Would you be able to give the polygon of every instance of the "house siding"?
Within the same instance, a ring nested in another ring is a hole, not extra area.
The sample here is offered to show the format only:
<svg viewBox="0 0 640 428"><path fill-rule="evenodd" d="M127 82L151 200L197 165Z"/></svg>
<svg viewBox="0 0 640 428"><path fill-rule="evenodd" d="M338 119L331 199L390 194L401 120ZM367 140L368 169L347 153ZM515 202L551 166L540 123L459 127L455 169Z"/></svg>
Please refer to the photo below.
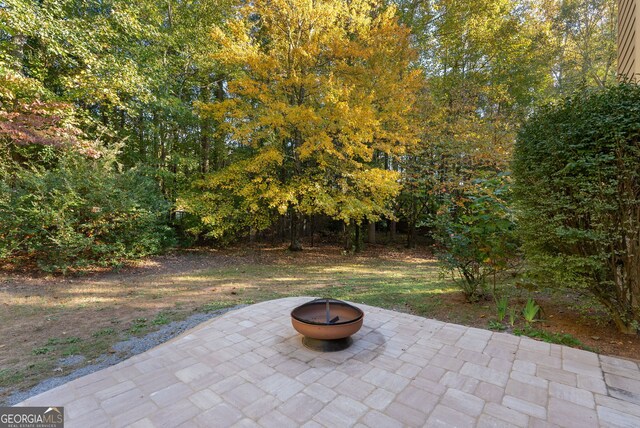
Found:
<svg viewBox="0 0 640 428"><path fill-rule="evenodd" d="M620 79L633 80L637 81L640 80L640 0L618 0L618 39L617 43L618 49L618 75Z"/></svg>

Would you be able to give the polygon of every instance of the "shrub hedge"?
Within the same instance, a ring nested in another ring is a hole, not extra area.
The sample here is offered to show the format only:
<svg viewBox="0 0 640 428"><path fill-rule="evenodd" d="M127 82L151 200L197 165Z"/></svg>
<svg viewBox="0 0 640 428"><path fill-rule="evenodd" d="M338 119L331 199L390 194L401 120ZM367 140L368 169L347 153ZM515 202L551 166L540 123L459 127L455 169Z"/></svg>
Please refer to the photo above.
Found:
<svg viewBox="0 0 640 428"><path fill-rule="evenodd" d="M34 264L44 271L63 272L69 269L95 264L108 265L119 263L123 260L156 253L173 243L173 231L168 225L169 206L154 181L135 170L119 172L112 162L106 159L92 159L73 153L62 154L54 167L35 166L14 168L10 174L0 175L0 262L9 262L17 266Z"/></svg>
<svg viewBox="0 0 640 428"><path fill-rule="evenodd" d="M514 170L515 183L514 192L524 252L531 267L531 274L541 284L580 288L593 294L607 309L619 330L636 334L640 320L640 86L633 84L620 84L611 88L583 91L538 111L521 129L515 149Z"/></svg>

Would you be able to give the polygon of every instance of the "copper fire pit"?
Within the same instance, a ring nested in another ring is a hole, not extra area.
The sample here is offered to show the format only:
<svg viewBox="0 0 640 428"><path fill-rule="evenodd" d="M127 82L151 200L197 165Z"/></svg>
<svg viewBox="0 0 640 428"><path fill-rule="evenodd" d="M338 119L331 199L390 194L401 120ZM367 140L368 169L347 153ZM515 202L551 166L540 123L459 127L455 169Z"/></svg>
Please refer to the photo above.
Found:
<svg viewBox="0 0 640 428"><path fill-rule="evenodd" d="M314 300L297 307L291 313L291 319L294 329L304 336L302 342L305 346L311 349L326 352L331 352L346 349L352 342L351 335L355 334L362 326L364 314L359 308L339 300L323 298Z"/></svg>

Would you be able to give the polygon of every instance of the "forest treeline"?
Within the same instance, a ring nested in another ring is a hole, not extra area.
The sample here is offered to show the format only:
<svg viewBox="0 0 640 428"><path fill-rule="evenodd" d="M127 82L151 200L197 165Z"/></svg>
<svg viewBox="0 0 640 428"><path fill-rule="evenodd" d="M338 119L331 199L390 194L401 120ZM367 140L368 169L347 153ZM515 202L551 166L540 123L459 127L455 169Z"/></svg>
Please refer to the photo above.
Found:
<svg viewBox="0 0 640 428"><path fill-rule="evenodd" d="M348 247L359 248L362 234L384 228L394 234L399 223L410 246L414 246L419 228L427 227L432 239L456 261L460 236L474 243L485 259L500 260L493 252L511 252L517 245L506 233L513 230L509 170L517 129L537 106L559 99L581 87L604 86L615 81L615 0L444 0L426 1L260 0L138 1L10 0L0 3L0 259L11 264L36 263L44 270L61 270L89 263L109 263L158 251L181 240L221 244L248 239L289 239L292 250L301 248L300 236L324 229L344 230ZM473 281L485 274L474 264L462 273Z"/></svg>
<svg viewBox="0 0 640 428"><path fill-rule="evenodd" d="M471 301L486 291L498 273L525 259L526 280L538 286L573 287L596 298L622 332L637 333L640 317L637 251L640 247L640 109L640 90L637 85L616 84L616 13L614 0L215 0L149 1L7 0L0 3L0 262L3 268L27 266L57 272L94 264L111 265L180 244L224 244L257 240L288 240L290 250L301 250L304 235L312 239L321 233L358 252L364 233L374 243L376 230L402 232L411 248L419 237L429 239L444 267L458 274L463 291Z"/></svg>

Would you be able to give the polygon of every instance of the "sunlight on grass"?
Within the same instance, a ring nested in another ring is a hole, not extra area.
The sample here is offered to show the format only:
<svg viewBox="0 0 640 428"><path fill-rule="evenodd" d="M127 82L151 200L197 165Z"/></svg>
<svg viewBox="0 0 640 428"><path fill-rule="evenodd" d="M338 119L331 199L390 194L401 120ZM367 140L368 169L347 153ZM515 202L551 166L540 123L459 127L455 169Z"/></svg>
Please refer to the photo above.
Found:
<svg viewBox="0 0 640 428"><path fill-rule="evenodd" d="M412 311L418 314L428 313L441 304L437 296L452 293L458 293L458 289L448 280L442 278L435 262L406 263L402 262L380 262L373 260L368 263L350 263L334 265L297 266L275 264L257 265L244 264L205 270L195 275L181 276L178 280L212 284L224 291L233 286L236 293L244 299L260 301L289 296L306 295L321 297L330 297L382 307ZM215 308L227 305L228 296L215 296L221 301L213 301L208 307Z"/></svg>
<svg viewBox="0 0 640 428"><path fill-rule="evenodd" d="M81 281L45 291L10 293L0 292L0 299L4 299L11 310L0 312L0 333L6 334L16 320L31 327L24 331L19 348L0 351L0 364L8 368L0 374L0 382L28 385L51 372L50 361L66 354L80 354L89 359L106 352L121 337L129 335L143 335L174 320L184 319L195 312L208 312L291 296L330 297L435 318L444 317L455 322L474 315L451 310L450 297L460 292L451 279L443 277L437 263L429 259L372 259L353 261L346 257L330 262L314 259L295 264L297 260L268 262L244 262L171 275L160 275L127 281ZM61 330L83 340L64 346L50 344L48 340L58 335ZM452 313L457 319L447 318Z"/></svg>

